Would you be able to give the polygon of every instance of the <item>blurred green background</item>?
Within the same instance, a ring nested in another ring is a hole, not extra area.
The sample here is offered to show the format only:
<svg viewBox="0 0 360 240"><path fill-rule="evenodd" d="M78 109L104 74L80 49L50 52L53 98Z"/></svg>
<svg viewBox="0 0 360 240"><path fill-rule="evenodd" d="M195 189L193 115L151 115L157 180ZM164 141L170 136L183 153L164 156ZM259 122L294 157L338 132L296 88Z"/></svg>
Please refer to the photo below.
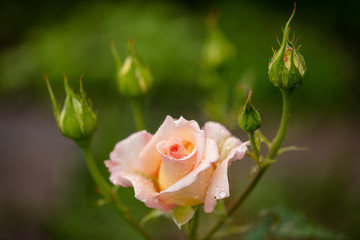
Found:
<svg viewBox="0 0 360 240"><path fill-rule="evenodd" d="M126 56L128 37L133 38L141 55L151 67L156 84L145 103L145 114L148 131L154 133L167 115L197 120L201 125L208 120L220 120L241 139L246 141L246 135L236 127L236 115L243 93L224 95L221 91L232 90L239 84L253 88L255 105L260 111L263 121L262 131L270 138L275 134L281 112L281 94L267 79L267 65L272 53L271 47L277 48L276 36L281 37L281 31L292 11L293 1L203 1L199 0L155 1L19 1L0 2L0 239L139 239L138 235L124 223L111 206L95 207L98 197L77 146L58 132L42 73L47 75L60 102L64 96L62 73L66 73L72 86L77 90L80 74L85 73L84 86L98 114L99 128L94 140L94 154L104 174L108 174L102 163L117 142L134 131L131 109L126 100L119 95L115 80L115 66L109 46L109 39L113 38L123 60ZM360 47L360 2L349 0L328 2L307 0L297 2L297 10L291 26L299 38L308 69L304 84L294 92L291 124L284 144L310 147L310 152L291 152L281 155L236 216L235 222L244 223L255 219L261 209L268 208L278 212L282 218L277 233L268 239L339 239L344 236L350 239L360 239L360 164L358 154L360 82ZM207 38L206 17L211 11L219 14L219 27L237 51L218 71L222 82L220 89L204 87L202 75L201 50ZM146 226L157 239L184 239L184 235L168 219L161 219ZM233 164L230 171L231 191L234 196L244 188L251 160L246 159ZM129 205L137 218L141 218L148 210L134 198L132 189L120 189L121 198ZM245 239L265 239L261 225L246 235ZM208 107L217 105L221 108L213 110Z"/></svg>

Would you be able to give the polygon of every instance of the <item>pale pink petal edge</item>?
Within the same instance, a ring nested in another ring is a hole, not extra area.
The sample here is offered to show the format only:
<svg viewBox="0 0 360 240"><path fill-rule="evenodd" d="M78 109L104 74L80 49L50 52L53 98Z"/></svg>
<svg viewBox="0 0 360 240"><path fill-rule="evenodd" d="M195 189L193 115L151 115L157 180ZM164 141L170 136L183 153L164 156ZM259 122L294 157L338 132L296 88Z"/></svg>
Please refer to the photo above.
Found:
<svg viewBox="0 0 360 240"><path fill-rule="evenodd" d="M207 214L213 211L217 204L217 200L226 198L230 196L229 190L228 173L228 167L232 161L238 160L243 158L247 150L247 146L249 145L249 142L245 142L231 150L227 156L222 162L218 163L218 165L214 172L209 185L206 196L204 206L204 210Z"/></svg>

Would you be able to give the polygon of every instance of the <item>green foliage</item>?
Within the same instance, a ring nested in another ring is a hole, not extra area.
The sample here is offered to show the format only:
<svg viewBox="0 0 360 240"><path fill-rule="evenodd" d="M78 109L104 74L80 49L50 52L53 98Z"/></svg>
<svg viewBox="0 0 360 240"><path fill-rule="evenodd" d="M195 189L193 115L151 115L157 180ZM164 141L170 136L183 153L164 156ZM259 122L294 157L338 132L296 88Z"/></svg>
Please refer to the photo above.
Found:
<svg viewBox="0 0 360 240"><path fill-rule="evenodd" d="M255 240L268 239L269 236L271 236L282 239L323 239L334 240L347 239L343 234L336 233L331 230L324 227L316 223L310 219L301 211L285 205L279 205L272 210L274 214L276 214L279 222L274 225L274 219L269 217L266 218L244 236L244 240Z"/></svg>

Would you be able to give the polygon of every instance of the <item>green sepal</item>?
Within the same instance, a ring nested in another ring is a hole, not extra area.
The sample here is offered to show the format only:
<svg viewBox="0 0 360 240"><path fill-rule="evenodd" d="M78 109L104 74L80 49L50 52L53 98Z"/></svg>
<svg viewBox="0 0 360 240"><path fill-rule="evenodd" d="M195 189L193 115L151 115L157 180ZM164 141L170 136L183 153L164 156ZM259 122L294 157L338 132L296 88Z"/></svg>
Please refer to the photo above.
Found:
<svg viewBox="0 0 360 240"><path fill-rule="evenodd" d="M118 71L120 71L122 64L120 57L117 50L113 39L110 39L110 46L112 54L113 55L117 70Z"/></svg>
<svg viewBox="0 0 360 240"><path fill-rule="evenodd" d="M182 226L191 220L195 213L193 207L189 206L178 206L180 207L175 207L172 211L171 215L173 220L177 226L178 226L180 230Z"/></svg>
<svg viewBox="0 0 360 240"><path fill-rule="evenodd" d="M57 119L59 115L60 111L59 110L60 106L57 103L56 99L53 92L49 81L46 75L43 75L44 78L47 86L51 101L52 101L53 110L55 118Z"/></svg>

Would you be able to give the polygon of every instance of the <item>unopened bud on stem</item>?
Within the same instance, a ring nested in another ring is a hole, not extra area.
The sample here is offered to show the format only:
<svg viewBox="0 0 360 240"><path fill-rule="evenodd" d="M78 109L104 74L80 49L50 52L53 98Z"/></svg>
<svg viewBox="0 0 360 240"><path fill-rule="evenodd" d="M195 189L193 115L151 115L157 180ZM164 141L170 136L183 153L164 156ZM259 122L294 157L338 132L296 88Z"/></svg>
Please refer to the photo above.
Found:
<svg viewBox="0 0 360 240"><path fill-rule="evenodd" d="M271 82L276 86L285 90L290 91L302 84L306 70L306 67L304 57L298 51L300 47L296 47L294 42L289 40L290 26L289 26L295 12L296 7L295 5L294 10L283 31L283 37L281 45L279 50L275 51L269 63L268 75Z"/></svg>
<svg viewBox="0 0 360 240"><path fill-rule="evenodd" d="M123 64L121 62L113 41L111 41L111 47L117 67L117 73L116 77L120 93L126 97L137 97L145 95L151 88L153 84L153 80L152 75L149 68L139 54L137 50L133 39L129 39L128 44L128 55Z"/></svg>
<svg viewBox="0 0 360 240"><path fill-rule="evenodd" d="M82 75L80 81L80 95L75 94L68 84L68 81L66 75L64 75L64 84L66 95L65 102L60 113L59 108L47 77L44 76L49 92L52 101L54 113L57 123L58 127L60 131L64 136L72 139L81 145L90 140L93 134L97 128L97 118L91 107L91 103L86 97L86 95L82 85Z"/></svg>
<svg viewBox="0 0 360 240"><path fill-rule="evenodd" d="M241 108L238 117L238 123L241 129L242 129L247 132L253 132L261 127L261 118L259 113L255 108L252 103L251 99L252 91L250 90L247 98L244 104Z"/></svg>

